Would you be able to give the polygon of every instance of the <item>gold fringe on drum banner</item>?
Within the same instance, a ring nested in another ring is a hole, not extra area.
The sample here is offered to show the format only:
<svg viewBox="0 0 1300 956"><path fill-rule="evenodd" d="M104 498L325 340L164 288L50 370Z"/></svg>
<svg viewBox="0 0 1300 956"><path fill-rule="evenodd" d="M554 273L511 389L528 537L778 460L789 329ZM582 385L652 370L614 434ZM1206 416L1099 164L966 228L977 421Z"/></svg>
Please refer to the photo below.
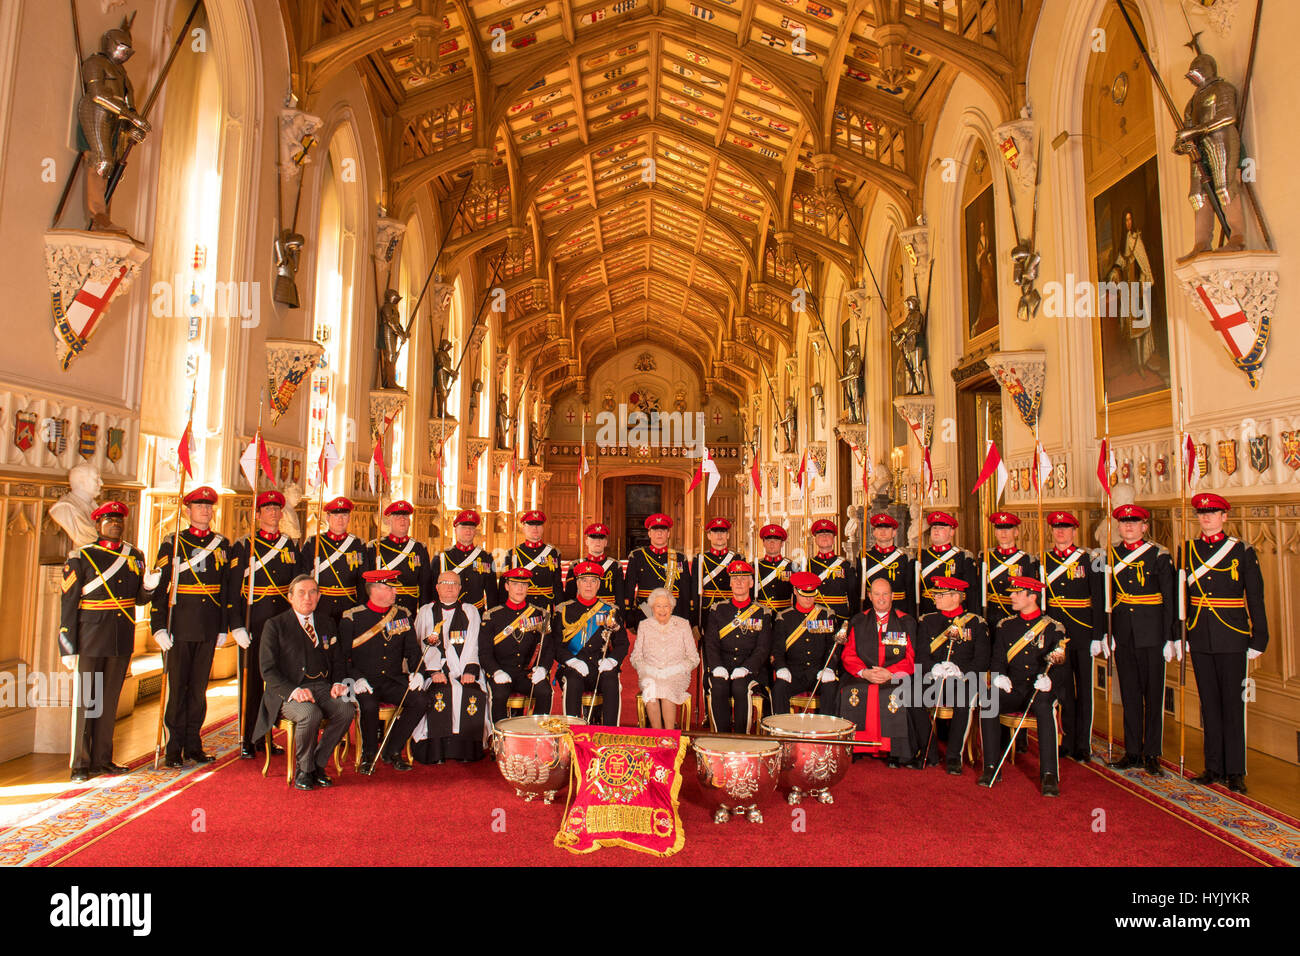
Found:
<svg viewBox="0 0 1300 956"><path fill-rule="evenodd" d="M571 730L565 737L572 754L569 794L561 827L554 840L555 845L575 853L589 853L604 847L619 846L664 857L680 852L686 841L679 814L680 768L689 739L678 731L629 728L583 727Z"/></svg>

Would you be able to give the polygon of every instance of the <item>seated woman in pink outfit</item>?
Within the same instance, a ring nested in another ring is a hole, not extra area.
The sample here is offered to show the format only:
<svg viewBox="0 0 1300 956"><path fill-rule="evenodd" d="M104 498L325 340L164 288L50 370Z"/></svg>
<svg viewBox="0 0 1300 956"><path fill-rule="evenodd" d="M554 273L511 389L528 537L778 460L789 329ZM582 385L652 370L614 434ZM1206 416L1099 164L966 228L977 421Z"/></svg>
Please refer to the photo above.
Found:
<svg viewBox="0 0 1300 956"><path fill-rule="evenodd" d="M643 608L647 617L638 626L630 660L638 676L639 686L650 727L658 729L673 729L676 725L676 710L678 705L688 700L691 676L700 659L688 621L673 614L674 598L667 589L659 588L650 593Z"/></svg>

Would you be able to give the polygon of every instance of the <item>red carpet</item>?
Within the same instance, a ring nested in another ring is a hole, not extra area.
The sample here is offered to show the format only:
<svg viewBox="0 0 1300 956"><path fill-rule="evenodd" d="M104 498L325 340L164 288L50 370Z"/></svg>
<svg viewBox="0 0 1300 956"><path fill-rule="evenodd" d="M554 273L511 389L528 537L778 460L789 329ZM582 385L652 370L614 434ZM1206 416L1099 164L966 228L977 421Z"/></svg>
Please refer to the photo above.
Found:
<svg viewBox="0 0 1300 956"><path fill-rule="evenodd" d="M368 779L347 770L333 789L303 793L286 787L283 776L260 777L260 761L224 760L190 787L166 794L156 806L123 823L92 830L36 863L76 865L572 865L1032 865L1244 866L1256 862L1239 850L1108 781L1102 774L1073 764L1065 765L1061 799L1044 799L1038 794L1036 761L1023 758L992 791L977 787L973 770L956 779L936 768L923 772L889 769L875 760L859 761L836 791L836 804L789 807L779 796L765 807L765 823L755 825L739 819L717 826L704 805L688 753L680 806L687 844L679 854L665 860L613 847L580 858L552 845L563 806L522 802L500 777L493 762L422 767L402 776L387 767ZM194 833L199 818L206 829Z"/></svg>

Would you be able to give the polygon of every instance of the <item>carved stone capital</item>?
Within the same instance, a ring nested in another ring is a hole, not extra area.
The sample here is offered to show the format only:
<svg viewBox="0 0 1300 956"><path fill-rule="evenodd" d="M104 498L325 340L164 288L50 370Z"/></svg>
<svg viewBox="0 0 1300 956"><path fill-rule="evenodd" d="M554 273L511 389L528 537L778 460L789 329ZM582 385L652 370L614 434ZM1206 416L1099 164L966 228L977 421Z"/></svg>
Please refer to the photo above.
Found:
<svg viewBox="0 0 1300 956"><path fill-rule="evenodd" d="M871 307L875 296L867 291L866 287L856 287L845 291L845 299L852 322L856 325L860 323L864 329L869 324L871 316Z"/></svg>
<svg viewBox="0 0 1300 956"><path fill-rule="evenodd" d="M369 392L370 428L371 441L376 440L385 421L397 416L406 406L410 398L404 390L394 389L378 389Z"/></svg>
<svg viewBox="0 0 1300 956"><path fill-rule="evenodd" d="M385 264L391 263L397 244L406 229L406 224L398 220L384 217L376 219L374 255L378 263Z"/></svg>
<svg viewBox="0 0 1300 956"><path fill-rule="evenodd" d="M984 361L1012 400L1022 421L1028 429L1033 430L1039 417L1046 374L1046 353L1042 350L1026 350L1022 351L1000 351L991 353Z"/></svg>
<svg viewBox="0 0 1300 956"><path fill-rule="evenodd" d="M445 328L449 313L451 298L454 291L454 284L439 281L432 284L425 299L429 304L431 320L435 329L441 330Z"/></svg>
<svg viewBox="0 0 1300 956"><path fill-rule="evenodd" d="M894 398L893 403L898 413L918 437L924 447L929 448L931 444L935 414L935 396L916 395Z"/></svg>
<svg viewBox="0 0 1300 956"><path fill-rule="evenodd" d="M427 423L430 463L436 463L445 444L454 438L459 423L455 418L447 417L445 418L430 418Z"/></svg>
<svg viewBox="0 0 1300 956"><path fill-rule="evenodd" d="M930 234L930 227L926 225L918 225L901 231L899 235L900 241L915 274L922 276L927 274L931 257Z"/></svg>
<svg viewBox="0 0 1300 956"><path fill-rule="evenodd" d="M56 352L61 366L65 371L86 346L91 335L103 322L104 315L114 299L128 290L149 254L145 248L124 236L112 233L71 230L50 230L44 235L47 276L51 297ZM83 290L94 300L108 300L101 308L90 308L73 300Z"/></svg>
<svg viewBox="0 0 1300 956"><path fill-rule="evenodd" d="M470 468L475 468L484 452L488 449L490 442L485 438L472 437L467 440L466 452L467 450L467 463Z"/></svg>
<svg viewBox="0 0 1300 956"><path fill-rule="evenodd" d="M281 109L278 123L279 141L279 173L282 178L289 179L299 172L306 163L310 161L308 153L310 148L317 143L316 135L323 125L321 118L297 109Z"/></svg>
<svg viewBox="0 0 1300 956"><path fill-rule="evenodd" d="M265 344L267 363L267 379L270 398L270 423L275 424L288 410L299 386L317 365L324 351L324 346L314 341L283 339L268 339Z"/></svg>
<svg viewBox="0 0 1300 956"><path fill-rule="evenodd" d="M994 140L1007 168L1012 174L1020 188L1024 190L1032 190L1035 185L1037 173L1036 147L1037 143L1037 127L1031 118L1024 116L998 126L994 131Z"/></svg>
<svg viewBox="0 0 1300 956"><path fill-rule="evenodd" d="M1175 274L1183 291L1210 321L1235 366L1245 373L1252 388L1257 388L1270 339L1278 299L1279 257L1277 253L1245 251L1234 253L1206 253L1175 267Z"/></svg>
<svg viewBox="0 0 1300 956"><path fill-rule="evenodd" d="M493 475L500 475L513 457L513 452L510 450L493 450L491 456L491 467Z"/></svg>
<svg viewBox="0 0 1300 956"><path fill-rule="evenodd" d="M864 449L868 446L870 426L868 422L856 423L841 420L835 427L835 433L840 439L856 449Z"/></svg>

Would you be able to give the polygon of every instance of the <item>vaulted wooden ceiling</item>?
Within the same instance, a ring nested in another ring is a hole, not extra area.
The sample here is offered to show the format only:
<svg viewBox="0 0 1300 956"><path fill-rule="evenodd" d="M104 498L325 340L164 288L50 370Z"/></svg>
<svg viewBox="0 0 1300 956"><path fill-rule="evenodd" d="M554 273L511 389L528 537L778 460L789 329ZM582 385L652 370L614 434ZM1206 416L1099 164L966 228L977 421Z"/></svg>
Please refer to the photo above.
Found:
<svg viewBox="0 0 1300 956"><path fill-rule="evenodd" d="M792 344L791 287L815 287L827 267L858 281L861 257L856 236L883 194L910 218L920 206L919 185L928 132L959 71L986 88L1006 117L1020 106L1018 76L1041 0L598 0L280 0L293 43L294 87L304 110L341 69L358 68L384 128L385 203L396 212L425 189L453 223L441 264L448 273L468 256L481 257L477 275L497 277L510 294L504 334L537 357L535 380L550 390L571 386L616 352L646 341L663 343L688 359L709 387L741 394L744 383L760 381L759 361L771 368L778 343Z"/></svg>

